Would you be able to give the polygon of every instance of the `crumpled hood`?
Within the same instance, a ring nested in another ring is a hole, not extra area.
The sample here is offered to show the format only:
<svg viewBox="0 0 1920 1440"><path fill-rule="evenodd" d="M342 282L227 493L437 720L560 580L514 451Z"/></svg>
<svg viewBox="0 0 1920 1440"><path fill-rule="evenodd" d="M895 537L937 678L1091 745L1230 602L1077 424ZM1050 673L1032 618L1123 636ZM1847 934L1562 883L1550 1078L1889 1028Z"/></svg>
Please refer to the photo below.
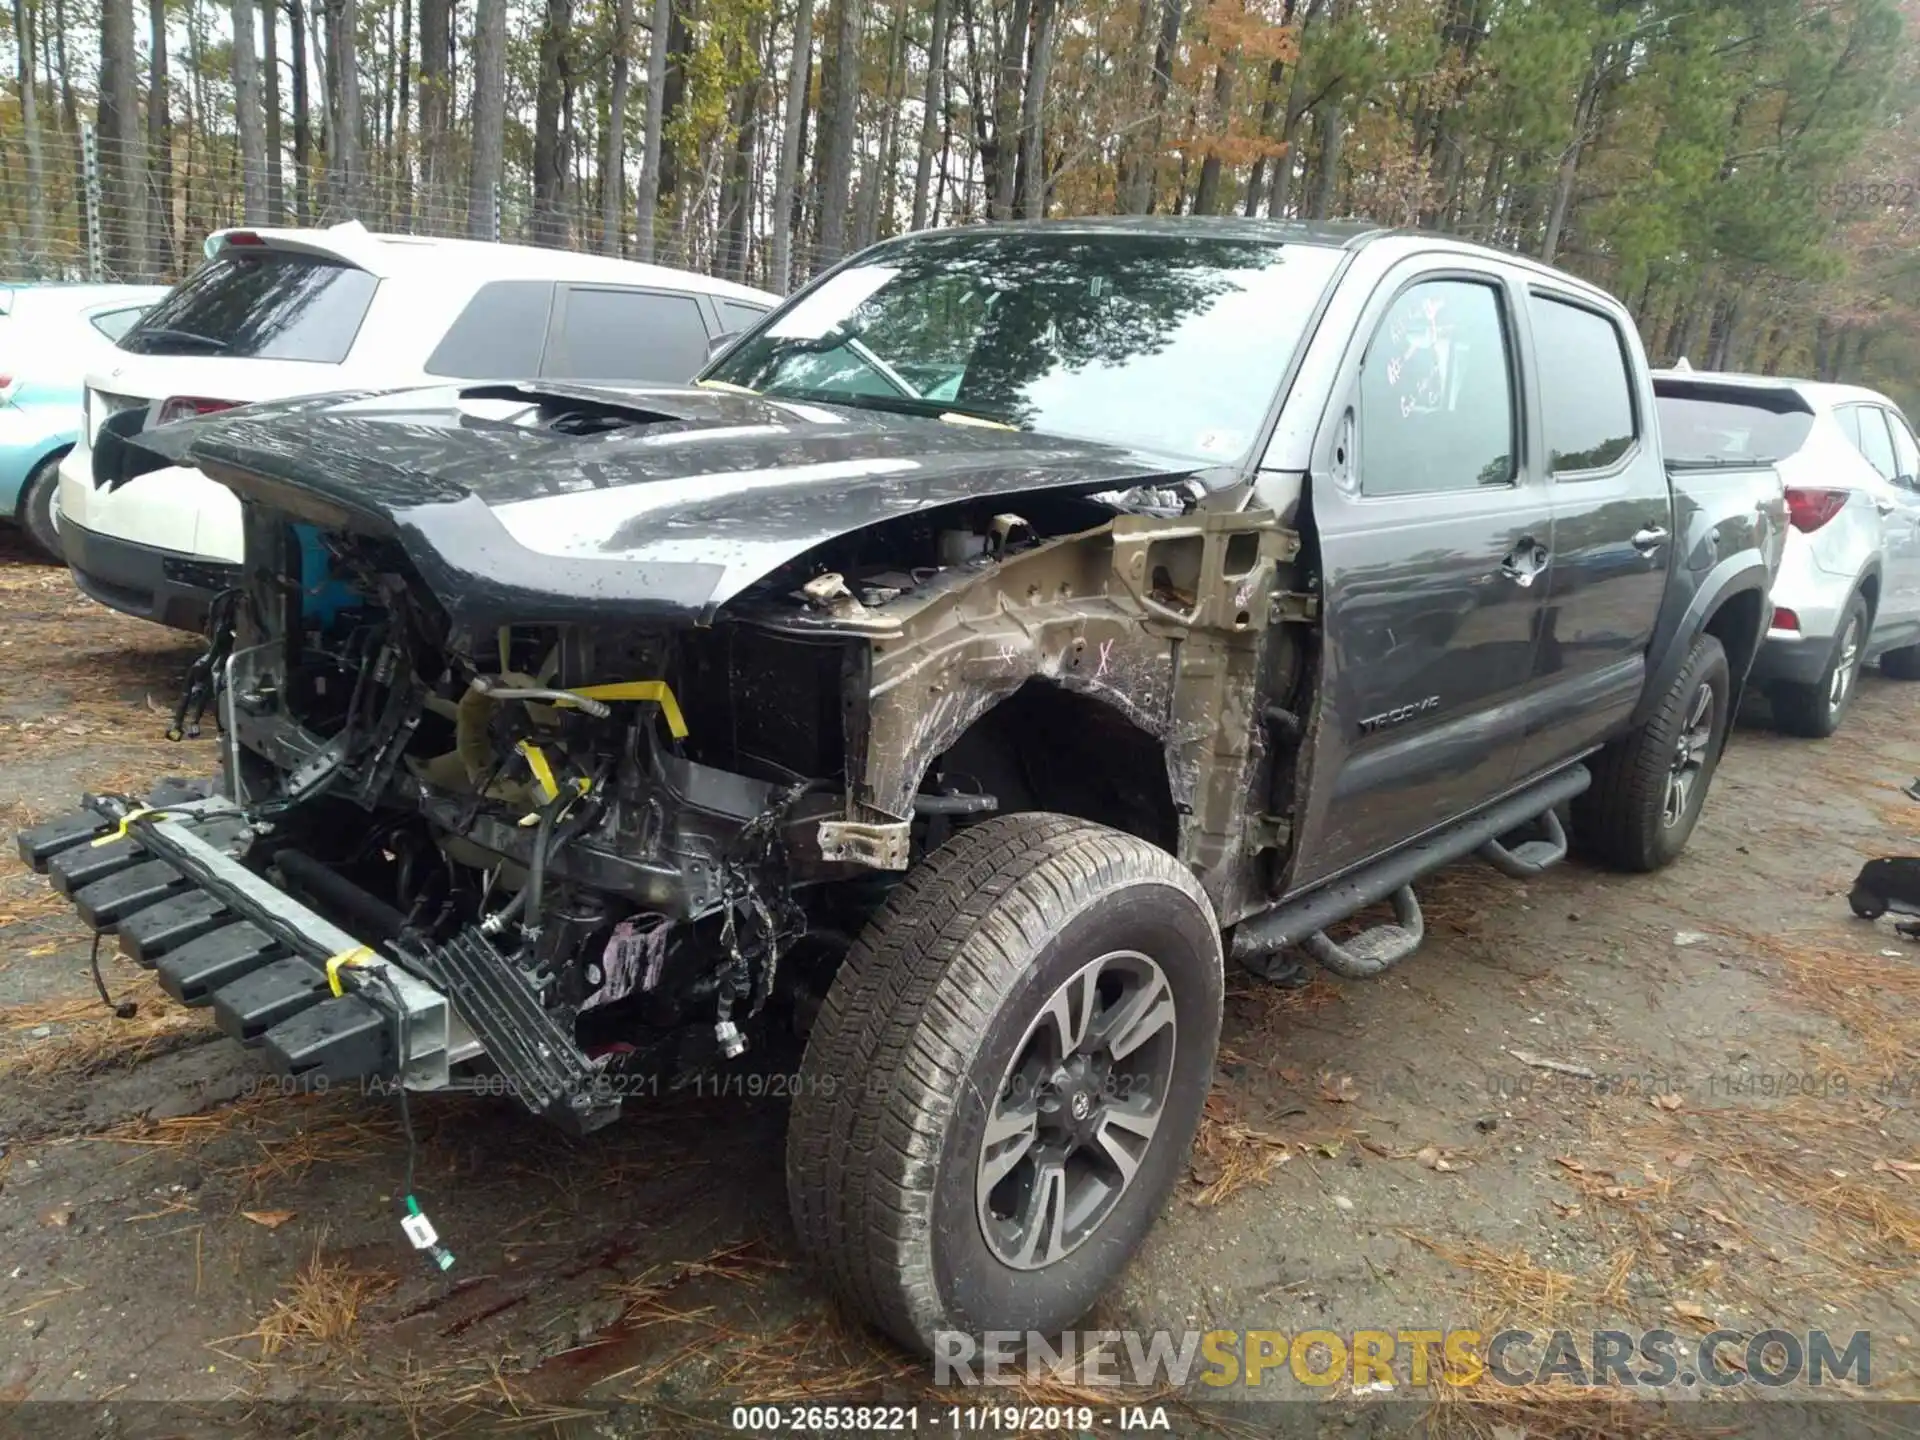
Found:
<svg viewBox="0 0 1920 1440"><path fill-rule="evenodd" d="M506 616L523 621L602 614L704 620L745 586L819 544L883 521L954 504L1044 490L1110 491L1192 475L1196 466L1105 445L986 426L781 400L694 386L623 390L515 382L279 401L129 437L132 443L171 463L195 464L243 496L325 526L396 536L448 610L473 622Z"/></svg>

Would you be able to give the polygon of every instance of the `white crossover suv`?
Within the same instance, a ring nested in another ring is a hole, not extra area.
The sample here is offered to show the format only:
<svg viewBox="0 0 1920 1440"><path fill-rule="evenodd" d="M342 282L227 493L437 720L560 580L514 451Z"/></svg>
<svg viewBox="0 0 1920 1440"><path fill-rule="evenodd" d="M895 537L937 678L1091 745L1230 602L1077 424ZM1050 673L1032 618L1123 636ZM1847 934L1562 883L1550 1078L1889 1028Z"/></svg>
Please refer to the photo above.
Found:
<svg viewBox="0 0 1920 1440"><path fill-rule="evenodd" d="M1785 484L1791 526L1772 596L1772 618L1750 678L1768 696L1779 729L1815 738L1831 735L1843 720L1863 665L1876 661L1888 677L1920 680L1920 445L1902 411L1882 393L1854 386L1750 375L1677 371L1655 372L1655 387L1663 442L1670 465L1729 458L1774 462Z"/></svg>
<svg viewBox="0 0 1920 1440"><path fill-rule="evenodd" d="M245 403L329 392L391 389L447 381L564 380L607 384L686 382L706 363L719 340L745 329L779 302L773 295L689 272L563 251L466 241L382 235L352 223L324 229L239 229L210 236L205 263L148 312L86 378L80 439L60 466L56 517L63 551L77 583L92 598L122 611L185 629L201 629L211 599L233 582L242 553L240 507L231 493L196 470L168 467L123 479L96 462L113 447L98 442L103 424L118 436Z"/></svg>

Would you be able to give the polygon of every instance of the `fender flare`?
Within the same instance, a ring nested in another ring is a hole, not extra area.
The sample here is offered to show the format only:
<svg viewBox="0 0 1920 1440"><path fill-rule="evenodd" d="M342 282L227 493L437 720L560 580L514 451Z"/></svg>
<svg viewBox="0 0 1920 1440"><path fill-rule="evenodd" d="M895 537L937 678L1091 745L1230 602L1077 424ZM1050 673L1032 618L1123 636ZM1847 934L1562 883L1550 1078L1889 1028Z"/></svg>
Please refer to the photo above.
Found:
<svg viewBox="0 0 1920 1440"><path fill-rule="evenodd" d="M1724 558L1705 574L1672 630L1665 649L1650 658L1648 682L1630 721L1634 728L1645 723L1683 669L1695 640L1704 633L1713 617L1734 597L1749 592L1757 593L1764 612L1771 583L1764 561L1757 550L1749 550ZM1736 695L1744 687L1746 676L1765 636L1767 615L1763 613L1750 653L1742 657L1728 656Z"/></svg>

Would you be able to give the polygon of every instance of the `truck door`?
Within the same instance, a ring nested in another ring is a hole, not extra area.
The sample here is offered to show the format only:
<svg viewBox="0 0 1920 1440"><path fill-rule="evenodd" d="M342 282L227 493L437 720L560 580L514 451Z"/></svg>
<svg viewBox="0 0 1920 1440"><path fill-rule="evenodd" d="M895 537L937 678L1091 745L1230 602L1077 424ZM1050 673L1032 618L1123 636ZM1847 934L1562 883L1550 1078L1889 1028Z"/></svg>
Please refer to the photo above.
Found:
<svg viewBox="0 0 1920 1440"><path fill-rule="evenodd" d="M1316 441L1309 503L1319 547L1324 638L1307 792L1297 818L1292 889L1324 879L1491 800L1508 787L1522 733L1515 700L1530 672L1537 619L1550 565L1551 511L1546 490L1524 461L1514 290L1495 264L1448 257L1443 271L1431 257L1390 272L1361 319L1364 350L1351 349Z"/></svg>
<svg viewBox="0 0 1920 1440"><path fill-rule="evenodd" d="M1646 681L1647 657L1674 557L1672 502L1643 355L1618 317L1576 292L1535 285L1527 292L1527 318L1554 514L1554 559L1526 701L1526 732L1515 780L1552 767L1613 734L1638 703Z"/></svg>

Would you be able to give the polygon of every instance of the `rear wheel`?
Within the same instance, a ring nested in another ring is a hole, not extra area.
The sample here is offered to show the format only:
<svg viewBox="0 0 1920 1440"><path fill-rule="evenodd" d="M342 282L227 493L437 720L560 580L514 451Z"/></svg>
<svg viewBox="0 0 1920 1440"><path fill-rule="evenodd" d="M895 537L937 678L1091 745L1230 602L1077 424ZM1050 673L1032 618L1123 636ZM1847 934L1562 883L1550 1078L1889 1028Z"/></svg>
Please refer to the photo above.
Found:
<svg viewBox="0 0 1920 1440"><path fill-rule="evenodd" d="M1825 668L1818 680L1809 684L1781 683L1771 686L1768 693L1778 728L1788 733L1809 738L1827 738L1838 729L1853 699L1869 632L1870 618L1865 599L1855 595L1846 608Z"/></svg>
<svg viewBox="0 0 1920 1440"><path fill-rule="evenodd" d="M53 517L53 505L58 483L59 455L42 462L28 479L18 502L17 519L22 529L36 547L52 559L61 560L63 556Z"/></svg>
<svg viewBox="0 0 1920 1440"><path fill-rule="evenodd" d="M800 1240L851 1306L903 1344L929 1351L940 1331L1056 1331L1079 1319L1121 1271L1153 1223L1186 1162L1212 1076L1223 990L1221 937L1209 903L1183 865L1145 840L1052 814L992 818L957 835L906 877L848 954L810 1036L789 1126L787 1167L790 1203Z"/></svg>
<svg viewBox="0 0 1920 1440"><path fill-rule="evenodd" d="M1584 848L1606 864L1630 871L1648 872L1664 867L1682 852L1696 823L1721 754L1729 722L1730 673L1723 647L1715 637L1705 634L1695 641L1686 662L1647 722L1602 751L1592 764L1593 783L1574 803L1575 830Z"/></svg>

